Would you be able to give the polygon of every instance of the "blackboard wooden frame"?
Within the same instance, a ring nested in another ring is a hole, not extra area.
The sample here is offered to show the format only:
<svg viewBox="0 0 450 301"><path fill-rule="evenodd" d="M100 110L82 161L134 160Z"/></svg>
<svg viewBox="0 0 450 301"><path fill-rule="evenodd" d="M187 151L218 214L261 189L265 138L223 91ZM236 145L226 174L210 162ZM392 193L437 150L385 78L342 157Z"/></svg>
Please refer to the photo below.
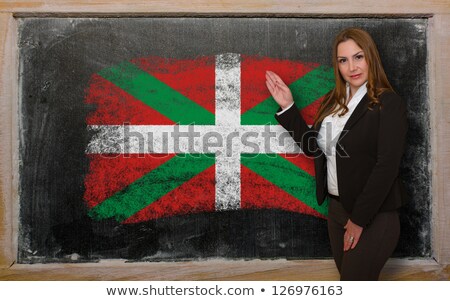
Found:
<svg viewBox="0 0 450 301"><path fill-rule="evenodd" d="M53 4L26 1L0 2L0 55L1 76L0 81L1 119L1 136L0 151L1 155L0 218L0 267L9 267L14 263L17 251L18 194L17 169L18 164L17 151L18 147L17 110L18 89L17 84L18 71L17 44L17 30L15 16L120 16L213 15L262 15L269 16L282 15L315 17L328 16L351 17L368 15L363 13L370 7L371 16L377 17L410 16L429 16L428 32L430 101L432 164L432 250L434 259L440 264L450 264L450 184L446 181L450 175L450 161L446 159L450 152L450 133L446 128L450 121L450 93L446 86L450 81L450 76L446 71L450 70L450 55L447 50L450 45L450 7L441 1L383 1L375 6L369 0L356 4L333 4L326 1L318 1L313 4L298 2L294 5L289 1L269 1L262 3L256 0L243 2L229 0L216 5L203 0L193 9L190 1L178 1L167 4L149 1L134 1L132 6L118 1L98 1L101 5L91 5L89 1L65 2L57 1Z"/></svg>

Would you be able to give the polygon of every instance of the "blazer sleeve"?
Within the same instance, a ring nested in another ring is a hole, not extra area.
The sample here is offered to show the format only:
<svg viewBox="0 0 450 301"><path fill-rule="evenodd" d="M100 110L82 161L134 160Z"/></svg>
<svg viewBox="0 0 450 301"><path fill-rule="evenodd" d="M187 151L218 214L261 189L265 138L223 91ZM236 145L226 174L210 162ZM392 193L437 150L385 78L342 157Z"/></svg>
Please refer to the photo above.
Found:
<svg viewBox="0 0 450 301"><path fill-rule="evenodd" d="M295 103L287 110L283 113L279 115L275 113L275 118L290 134L302 150L304 154L310 157L316 157L320 151L317 145L316 139L317 137L317 131L309 127L304 120L300 114L299 110ZM282 110L280 108L278 112Z"/></svg>
<svg viewBox="0 0 450 301"><path fill-rule="evenodd" d="M382 205L398 175L402 156L405 148L407 128L406 102L395 93L389 92L384 94L379 98L382 105L379 116L379 128L377 140L377 161L364 187L362 192L356 199L350 219L355 223L363 227L367 225L376 214Z"/></svg>

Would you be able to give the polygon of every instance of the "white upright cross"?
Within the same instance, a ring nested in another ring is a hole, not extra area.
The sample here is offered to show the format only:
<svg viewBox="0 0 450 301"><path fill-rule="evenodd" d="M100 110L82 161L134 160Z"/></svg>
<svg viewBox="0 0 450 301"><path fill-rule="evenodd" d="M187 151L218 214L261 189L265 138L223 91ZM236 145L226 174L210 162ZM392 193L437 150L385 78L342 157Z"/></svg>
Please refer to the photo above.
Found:
<svg viewBox="0 0 450 301"><path fill-rule="evenodd" d="M216 153L216 193L215 206L217 210L230 210L240 208L241 188L240 174L241 170L240 162L241 154L294 153L301 152L287 132L279 125L270 125L241 126L241 77L240 54L228 54L216 55L215 80L216 99L215 116L215 125L112 125L93 125L88 127L96 132L86 149L86 153L94 154L141 154L156 153L160 154L181 153L189 154L202 153ZM272 134L268 144L268 132ZM210 139L214 137L214 144ZM172 139L177 136L182 138Z"/></svg>

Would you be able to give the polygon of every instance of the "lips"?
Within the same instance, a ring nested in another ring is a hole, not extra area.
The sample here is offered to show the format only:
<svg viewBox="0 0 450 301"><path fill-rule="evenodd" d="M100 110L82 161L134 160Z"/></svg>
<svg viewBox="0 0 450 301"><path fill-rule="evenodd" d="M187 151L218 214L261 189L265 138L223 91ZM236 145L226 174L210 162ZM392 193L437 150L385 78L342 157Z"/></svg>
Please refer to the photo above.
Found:
<svg viewBox="0 0 450 301"><path fill-rule="evenodd" d="M352 79L356 79L360 77L361 75L362 74L358 74L350 76Z"/></svg>

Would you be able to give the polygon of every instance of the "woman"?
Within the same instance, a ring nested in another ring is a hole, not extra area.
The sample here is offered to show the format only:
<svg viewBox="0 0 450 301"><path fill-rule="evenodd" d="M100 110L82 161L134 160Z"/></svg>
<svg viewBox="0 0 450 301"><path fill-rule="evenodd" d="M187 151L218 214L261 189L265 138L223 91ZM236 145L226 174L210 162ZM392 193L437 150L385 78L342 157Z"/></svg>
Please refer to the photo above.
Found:
<svg viewBox="0 0 450 301"><path fill-rule="evenodd" d="M393 90L385 74L375 43L366 31L355 28L348 28L338 34L333 45L333 64L335 76L335 88L326 95L316 115L312 129L307 126L295 104L290 90L278 75L270 71L266 71L266 85L280 108L275 117L282 126L290 133L306 155L314 158L316 181L316 192L318 203L322 204L327 196L329 197L328 231L333 255L342 280L377 280L381 270L395 248L400 234L400 226L397 210L405 200L404 188L399 177L399 168L405 145L407 127L406 104Z"/></svg>

